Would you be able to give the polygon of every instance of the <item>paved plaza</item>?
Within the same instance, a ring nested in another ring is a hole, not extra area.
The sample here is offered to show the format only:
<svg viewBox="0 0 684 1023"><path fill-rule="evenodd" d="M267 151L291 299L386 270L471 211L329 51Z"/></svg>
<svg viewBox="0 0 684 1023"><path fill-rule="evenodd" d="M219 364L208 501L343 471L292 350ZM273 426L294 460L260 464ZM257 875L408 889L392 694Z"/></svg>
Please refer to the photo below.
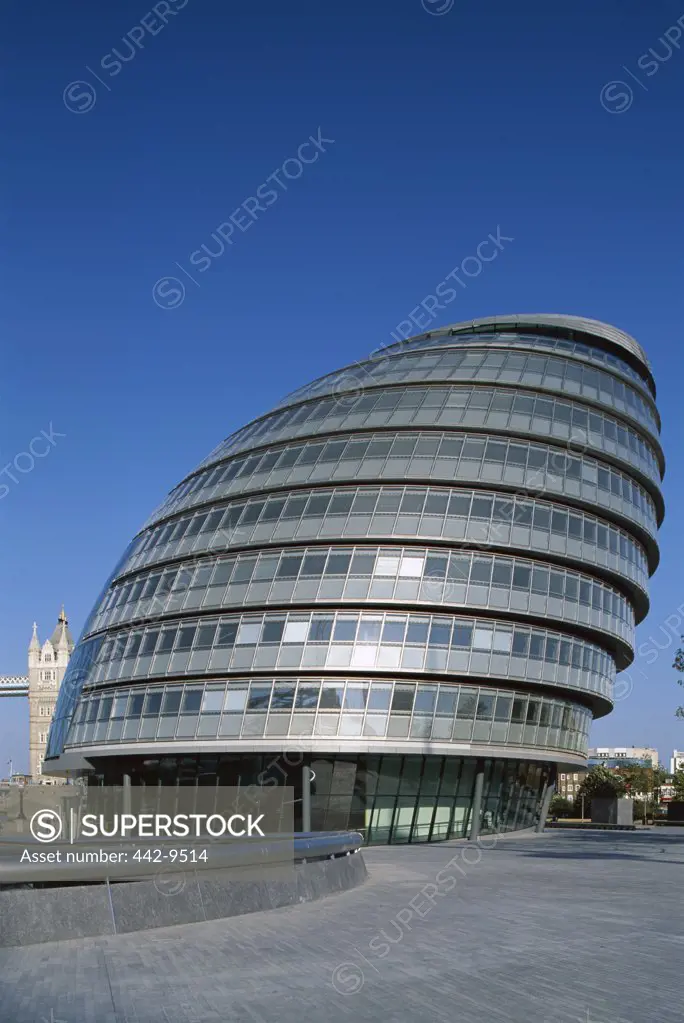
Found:
<svg viewBox="0 0 684 1023"><path fill-rule="evenodd" d="M563 832L484 839L482 849L458 841L430 846L380 847L365 851L370 877L362 888L302 906L213 922L113 937L0 950L0 1022L7 1023L298 1023L347 1021L465 1023L681 1023L684 1016L684 923L683 906L684 830L664 829L631 833Z"/></svg>

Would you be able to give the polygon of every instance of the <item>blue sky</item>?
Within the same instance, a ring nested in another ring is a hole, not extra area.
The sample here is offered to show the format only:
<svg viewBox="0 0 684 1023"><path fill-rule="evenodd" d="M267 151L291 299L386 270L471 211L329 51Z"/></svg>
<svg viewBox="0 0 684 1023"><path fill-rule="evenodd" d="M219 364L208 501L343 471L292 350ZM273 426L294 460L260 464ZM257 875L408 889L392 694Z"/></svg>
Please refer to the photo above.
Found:
<svg viewBox="0 0 684 1023"><path fill-rule="evenodd" d="M2 13L6 79L18 88L1 109L7 146L1 164L3 370L0 433L2 465L17 463L0 504L3 582L0 592L0 673L24 673L32 620L46 637L64 600L75 634L122 548L169 489L225 436L304 382L389 342L397 324L492 232L512 238L432 321L434 325L510 311L565 311L607 320L635 335L648 351L656 376L668 467L661 565L652 582L652 611L638 632L645 647L613 715L593 726L593 742L657 745L663 758L684 741L684 724L672 715L683 693L670 666L680 624L671 617L684 602L681 529L682 97L684 54L678 47L676 0L581 0L571 5L495 0L350 0L346 2L175 0L156 6L124 0L112 5L9 0ZM18 769L27 765L26 701L0 700L0 776L10 755ZM231 242L202 272L192 257L224 222ZM289 160L318 129L328 141L299 177ZM265 209L251 218L235 210L258 193ZM54 430L46 455L46 442L33 439Z"/></svg>

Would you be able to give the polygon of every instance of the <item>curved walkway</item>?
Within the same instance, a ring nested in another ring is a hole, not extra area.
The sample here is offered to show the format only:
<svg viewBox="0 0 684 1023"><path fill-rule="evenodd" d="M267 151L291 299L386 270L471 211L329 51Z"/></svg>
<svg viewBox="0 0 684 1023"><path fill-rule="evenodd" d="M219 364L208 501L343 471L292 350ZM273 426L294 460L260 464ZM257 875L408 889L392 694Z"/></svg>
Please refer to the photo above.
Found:
<svg viewBox="0 0 684 1023"><path fill-rule="evenodd" d="M684 830L661 829L651 832L621 833L552 832L483 840L481 849L463 843L366 849L370 878L362 888L306 905L208 923L104 938L0 950L0 1019L5 1023L312 1023L413 1023L645 1023L682 1023Z"/></svg>

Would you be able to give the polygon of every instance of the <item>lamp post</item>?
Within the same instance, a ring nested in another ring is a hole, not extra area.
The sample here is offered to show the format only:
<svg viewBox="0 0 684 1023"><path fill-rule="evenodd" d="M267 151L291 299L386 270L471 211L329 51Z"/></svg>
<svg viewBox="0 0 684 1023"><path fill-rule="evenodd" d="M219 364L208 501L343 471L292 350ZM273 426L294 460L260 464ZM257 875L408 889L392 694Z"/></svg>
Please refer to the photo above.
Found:
<svg viewBox="0 0 684 1023"><path fill-rule="evenodd" d="M315 780L316 774L308 765L304 765L302 769L302 830L305 834L311 832L311 783Z"/></svg>
<svg viewBox="0 0 684 1023"><path fill-rule="evenodd" d="M647 824L647 809L649 798L651 786L651 782L649 777L647 774L647 783L644 787L648 790L644 793L643 810L643 825L646 826Z"/></svg>

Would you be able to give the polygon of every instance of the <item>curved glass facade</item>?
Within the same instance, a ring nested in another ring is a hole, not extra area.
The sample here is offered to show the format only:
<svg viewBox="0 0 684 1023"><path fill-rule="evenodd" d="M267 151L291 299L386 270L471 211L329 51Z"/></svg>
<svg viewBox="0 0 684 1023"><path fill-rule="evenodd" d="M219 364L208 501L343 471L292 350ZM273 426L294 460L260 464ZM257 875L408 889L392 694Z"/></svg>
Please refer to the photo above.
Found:
<svg viewBox="0 0 684 1023"><path fill-rule="evenodd" d="M90 771L95 782L212 784L219 778L262 779L274 772L301 794L301 764L313 768L312 827L356 827L371 841L427 841L484 829L530 826L559 764L580 764L586 755L591 718L610 711L615 675L633 659L634 627L648 611L647 579L658 563L656 532L664 514L660 483L664 465L651 371L637 342L609 326L574 317L496 317L431 332L313 382L226 440L175 488L127 548L89 616L61 689L49 741L46 769Z"/></svg>
<svg viewBox="0 0 684 1023"><path fill-rule="evenodd" d="M462 756L371 754L350 755L314 753L309 762L315 778L311 785L311 824L313 831L356 830L364 833L368 843L412 843L464 838L472 831L477 762ZM231 787L286 783L294 788L295 802L301 801L301 768L304 755L293 750L274 761L273 754L248 753L152 756L129 764L133 784L153 786L178 783L193 785L213 783ZM482 796L479 815L481 834L507 832L532 827L538 817L540 800L549 770L537 762L488 757L482 761ZM99 758L94 780L106 784L118 784L121 776L118 757Z"/></svg>
<svg viewBox="0 0 684 1023"><path fill-rule="evenodd" d="M295 736L299 737L393 739L421 749L425 741L447 745L473 741L495 746L508 745L573 752L581 751L587 742L591 712L569 701L503 688L406 682L325 676L278 679L237 679L232 682L139 687L94 692L81 702L68 739L75 744L126 744L154 741L237 738L247 741L267 737Z"/></svg>
<svg viewBox="0 0 684 1023"><path fill-rule="evenodd" d="M636 430L598 409L590 411L579 403L550 397L543 397L519 390L472 387L400 387L377 388L359 397L353 391L348 402L341 400L344 395L307 403L265 418L230 445L230 454L259 445L277 443L286 439L377 427L445 427L460 426L465 429L503 430L511 434L518 433L573 442L575 448L611 455L654 483L657 490L660 480L660 463L655 445Z"/></svg>
<svg viewBox="0 0 684 1023"><path fill-rule="evenodd" d="M629 642L634 626L634 613L628 600L615 588L590 576L528 560L464 552L449 552L438 548L348 547L273 548L263 552L204 558L189 566L184 564L144 571L115 585L95 621L97 628L137 621L155 607L161 612L250 606L317 603L339 600L352 603L369 598L402 606L406 600L417 603L469 607L495 607L505 610L527 610L531 606L560 621L582 622Z"/></svg>
<svg viewBox="0 0 684 1023"><path fill-rule="evenodd" d="M160 512L160 517L239 494L269 491L302 483L363 480L403 480L410 478L429 481L498 482L508 489L530 493L558 494L603 509L612 509L653 539L659 523L653 497L631 475L612 467L609 463L578 454L570 445L542 444L506 439L506 434L486 436L453 431L395 431L358 434L269 447L250 455L238 456L199 473L174 490Z"/></svg>
<svg viewBox="0 0 684 1023"><path fill-rule="evenodd" d="M517 494L505 495L483 489L363 486L296 490L222 504L210 512L203 511L176 516L148 530L132 550L126 562L130 570L175 559L181 555L288 541L325 540L332 536L350 541L357 538L442 540L450 544L468 540L479 550L519 548L531 552L552 553L555 557L582 566L589 563L620 576L620 584L634 582L640 589L639 600L646 600L649 571L646 551L630 534L609 522L579 510Z"/></svg>
<svg viewBox="0 0 684 1023"><path fill-rule="evenodd" d="M294 393L280 408L329 394L338 395L377 383L444 382L450 383L477 380L482 383L510 385L569 396L575 395L595 405L619 412L648 430L658 440L659 419L653 398L645 383L622 362L615 372L597 368L593 361L576 352L569 356L539 354L541 339L533 339L534 343L518 336L487 339L480 335L466 343L464 338L459 336L445 338L429 335L425 340L415 343L420 350L412 352L410 341L401 346L401 351L395 353L389 347L384 355L362 365L337 371ZM242 440L243 433L253 428L251 424L219 446L207 462L224 451L224 446ZM500 351L493 350L496 343L501 347ZM443 347L450 344L459 348Z"/></svg>

